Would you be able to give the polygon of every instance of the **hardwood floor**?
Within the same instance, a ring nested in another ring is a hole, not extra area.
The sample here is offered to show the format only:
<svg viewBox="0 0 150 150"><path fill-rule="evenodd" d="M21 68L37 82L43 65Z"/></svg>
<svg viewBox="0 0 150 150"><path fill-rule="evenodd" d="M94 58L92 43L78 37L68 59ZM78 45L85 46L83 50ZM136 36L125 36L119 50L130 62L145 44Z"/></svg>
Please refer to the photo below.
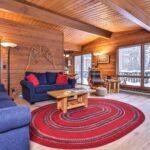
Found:
<svg viewBox="0 0 150 150"><path fill-rule="evenodd" d="M145 115L145 119L144 123L125 136L121 138L118 140L106 145L99 147L93 148L90 150L148 150L150 146L150 137L149 139L150 133L150 96L143 95L141 94L137 94L121 92L119 93L112 93L105 96L104 98L112 99L128 103L140 109ZM18 105L28 105L31 109L32 110L41 106L51 103L55 102L53 101L48 101L36 103L33 105L31 105L27 102L21 97L19 97L15 99L15 100ZM51 148L40 145L31 141L30 144L31 147L30 150L56 150L53 148ZM96 97L98 96L94 96L93 91L89 90L89 97Z"/></svg>

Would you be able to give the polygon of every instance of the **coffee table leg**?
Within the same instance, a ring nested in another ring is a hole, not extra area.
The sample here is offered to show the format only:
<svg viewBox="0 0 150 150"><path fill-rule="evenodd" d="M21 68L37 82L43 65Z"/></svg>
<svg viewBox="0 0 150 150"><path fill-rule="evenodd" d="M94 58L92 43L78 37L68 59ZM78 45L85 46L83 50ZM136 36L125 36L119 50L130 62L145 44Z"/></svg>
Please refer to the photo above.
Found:
<svg viewBox="0 0 150 150"><path fill-rule="evenodd" d="M84 102L86 109L88 106L88 94L87 94L83 95L82 99L83 97L83 102Z"/></svg>
<svg viewBox="0 0 150 150"><path fill-rule="evenodd" d="M63 98L62 103L62 107L63 113L66 113L67 111L67 98Z"/></svg>
<svg viewBox="0 0 150 150"><path fill-rule="evenodd" d="M61 107L61 100L57 100L57 109L60 109Z"/></svg>

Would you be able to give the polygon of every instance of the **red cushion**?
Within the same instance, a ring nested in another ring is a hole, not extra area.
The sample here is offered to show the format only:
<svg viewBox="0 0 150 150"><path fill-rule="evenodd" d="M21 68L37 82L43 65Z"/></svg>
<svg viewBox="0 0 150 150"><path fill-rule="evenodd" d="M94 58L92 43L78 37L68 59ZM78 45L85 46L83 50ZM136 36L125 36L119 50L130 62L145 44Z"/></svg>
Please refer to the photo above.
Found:
<svg viewBox="0 0 150 150"><path fill-rule="evenodd" d="M68 76L67 75L59 74L58 73L56 80L56 84L68 84Z"/></svg>
<svg viewBox="0 0 150 150"><path fill-rule="evenodd" d="M39 85L39 81L37 77L33 74L29 74L31 75L26 76L26 79L31 82L34 86L38 86Z"/></svg>

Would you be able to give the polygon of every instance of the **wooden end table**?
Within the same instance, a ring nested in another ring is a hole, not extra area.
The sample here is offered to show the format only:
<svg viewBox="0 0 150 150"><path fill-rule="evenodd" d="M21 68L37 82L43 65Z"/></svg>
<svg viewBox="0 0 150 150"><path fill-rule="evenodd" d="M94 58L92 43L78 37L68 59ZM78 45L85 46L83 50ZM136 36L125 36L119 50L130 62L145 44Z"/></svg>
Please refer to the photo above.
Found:
<svg viewBox="0 0 150 150"><path fill-rule="evenodd" d="M59 109L63 111L63 113L66 113L68 109L77 108L82 106L87 107L88 107L88 94L86 90L72 91L74 90L67 89L66 90L62 90L52 91L47 92L48 95L53 97L56 98L57 102L57 109ZM75 97L75 99L71 100L68 99L71 97Z"/></svg>
<svg viewBox="0 0 150 150"><path fill-rule="evenodd" d="M120 88L120 80L114 79L109 79L105 81L108 83L108 92L111 93L111 91L116 92L118 92L119 94Z"/></svg>

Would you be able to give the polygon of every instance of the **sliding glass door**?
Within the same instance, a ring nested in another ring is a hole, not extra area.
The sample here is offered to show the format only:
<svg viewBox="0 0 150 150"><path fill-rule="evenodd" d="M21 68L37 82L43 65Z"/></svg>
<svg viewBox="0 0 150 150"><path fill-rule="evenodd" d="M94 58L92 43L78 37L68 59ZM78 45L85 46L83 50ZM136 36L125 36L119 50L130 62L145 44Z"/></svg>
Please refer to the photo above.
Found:
<svg viewBox="0 0 150 150"><path fill-rule="evenodd" d="M86 55L82 55L82 84L88 85L88 72L90 67L91 69L91 54L84 54Z"/></svg>
<svg viewBox="0 0 150 150"><path fill-rule="evenodd" d="M77 83L81 84L81 63L82 65L81 60L81 56L75 56L74 63L75 74L77 74Z"/></svg>
<svg viewBox="0 0 150 150"><path fill-rule="evenodd" d="M88 71L90 67L91 69L92 55L90 54L85 54L83 55L75 56L75 64L74 69L75 67L75 73L76 73L78 78L77 79L77 83L82 84L88 85Z"/></svg>

